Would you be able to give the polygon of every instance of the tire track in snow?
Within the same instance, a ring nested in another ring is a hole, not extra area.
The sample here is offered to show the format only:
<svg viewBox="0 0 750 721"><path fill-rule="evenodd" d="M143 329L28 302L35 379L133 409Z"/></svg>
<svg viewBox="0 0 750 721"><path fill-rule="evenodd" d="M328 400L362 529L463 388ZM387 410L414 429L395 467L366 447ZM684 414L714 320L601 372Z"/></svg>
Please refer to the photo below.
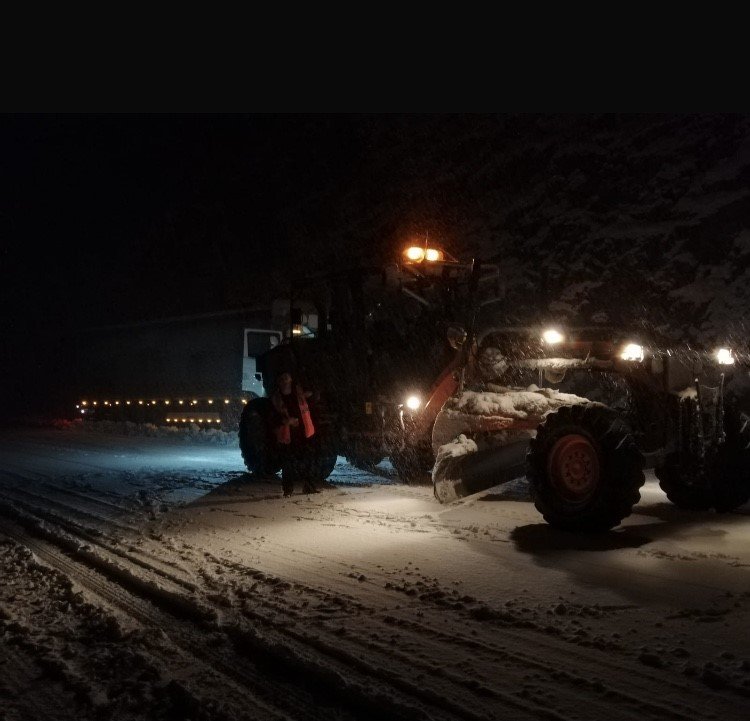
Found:
<svg viewBox="0 0 750 721"><path fill-rule="evenodd" d="M534 623L528 630L517 626L531 623L522 617L515 618L505 610L506 621L497 623L503 614L478 624L466 612L456 613L441 607L412 601L413 605L401 609L401 613L436 611L449 617L444 620L452 628L450 633L436 632L432 626L410 617L405 624L414 631L414 646L425 651L425 638L434 638L432 658L441 658L458 644L467 647L467 662L480 647L484 650L487 663L501 665L500 672L519 669L544 673L545 684L556 684L560 693L567 695L573 711L579 702L581 689L585 688L606 698L599 703L590 697L586 704L592 709L599 709L599 714L617 718L616 704L628 706L631 714L648 715L652 718L694 719L694 700L709 694L717 708L723 708L727 718L736 717L737 707L731 699L698 688L671 672L651 668L647 671L636 657L622 653L618 660L613 660L612 650L583 646L549 634L542 625ZM343 597L340 605L343 609L355 599L362 605L362 584L356 581L349 582L339 574L327 574L319 571L311 564L306 564L306 574L318 577L323 586L307 588L316 595L330 598L340 594L329 586L350 586L357 592ZM287 560L292 551L318 558L315 554L267 541L263 544L263 553ZM464 633L471 625L485 636L490 632L499 636L498 644L481 643ZM383 611L374 606L365 606L360 610L372 620L382 620ZM238 564L211 555L209 560L236 571ZM282 600L277 603L267 601L270 611L290 613ZM364 654L372 655L373 648L369 639L363 638ZM403 657L404 666L421 666L414 658ZM382 645L380 653L393 659L395 652ZM382 599L385 590L376 586L373 600ZM403 595L394 592L386 595L393 600L403 602ZM251 574L269 576L268 572L247 567ZM381 574L380 581L393 580L391 575ZM370 581L375 574L371 568L366 570ZM428 674L434 670L429 664L422 669ZM457 678L456 683L466 686L466 679ZM526 648L535 648L539 653L527 653ZM396 611L388 611L384 614L392 618ZM371 636L373 631L371 622L367 629ZM293 587L304 585L292 580ZM346 635L357 633L356 626ZM631 691L635 683L639 692ZM268 545L282 549L274 551Z"/></svg>
<svg viewBox="0 0 750 721"><path fill-rule="evenodd" d="M306 634L287 627L288 619L280 624L270 616L249 611L242 614L247 618L262 624L263 632L235 624L225 625L223 630L231 636L240 649L261 650L276 660L277 665L297 667L301 672L330 685L334 685L359 716L369 719L374 700L380 710L377 715L386 714L385 718L460 718L472 721L494 717L491 713L478 714L472 710L475 699L457 692L457 699L463 697L465 704L449 700L446 695L426 684L416 684L408 680L410 667L396 674L389 668L394 658L383 658L380 665L363 660L360 647L349 653L342 649L339 640L334 637L329 640L321 639L318 634ZM550 709L508 696L503 698L503 705L514 709L512 718L545 718L558 721L563 718ZM156 589L124 575L121 568L109 568L99 559L86 554L83 560L114 578L121 585L124 581L131 589L152 597ZM176 603L168 596L166 610L172 613L176 611L190 620L197 620L193 610ZM59 543L64 539L54 533L46 540ZM76 575L71 567L67 571L80 583L80 572ZM374 695L371 689L375 680L379 686ZM427 715L419 707L424 705L431 709ZM160 601L163 606L165 599L157 596L149 599ZM333 679L330 673L336 668ZM101 596L101 589L94 589ZM445 717L446 708L451 712ZM348 684L341 681L348 678Z"/></svg>
<svg viewBox="0 0 750 721"><path fill-rule="evenodd" d="M16 487L5 487L2 492L5 496L23 502L25 498L27 503L33 502L37 504L35 507L58 515L56 509L65 513L91 520L108 529L113 528L122 532L133 534L138 531L138 527L133 525L126 525L122 523L114 516L103 516L90 510L70 505L56 499L38 494ZM39 502L47 504L48 508L39 507ZM60 517L72 521L68 515ZM100 528L95 528L97 532L102 532Z"/></svg>
<svg viewBox="0 0 750 721"><path fill-rule="evenodd" d="M310 708L314 706L310 697L287 685L280 687L271 679L254 671L252 664L238 663L239 659L231 654L228 658L212 648L216 641L209 637L216 629L209 626L184 625L184 621L192 621L191 614L182 615L171 606L166 613L160 608L159 599L148 594L134 596L99 569L93 569L73 558L46 539L39 539L5 519L0 519L0 533L29 548L43 563L60 572L106 607L115 609L146 629L157 629L182 652L185 667L194 667L196 678L206 677L212 683L201 691L215 693L216 673L220 675L219 681L226 686L223 692L241 695L244 704L251 704L260 718L300 718L323 721L331 716L323 713L309 713ZM253 709L244 708L252 715Z"/></svg>
<svg viewBox="0 0 750 721"><path fill-rule="evenodd" d="M73 694L67 692L57 684L49 683L38 683L41 669L34 659L33 653L10 645L4 641L0 645L0 708L1 718L15 719L21 718L19 705L28 718L41 719L58 719L62 721L78 721L78 716L73 703ZM28 693L29 689L33 689L33 693Z"/></svg>
<svg viewBox="0 0 750 721"><path fill-rule="evenodd" d="M394 688L373 687L372 678L359 676L347 665L332 657L321 658L319 650L304 637L273 629L269 632L250 625L226 624L208 624L212 629L225 633L241 651L253 661L263 661L254 657L258 652L271 661L261 664L272 672L271 676L249 672L238 667L238 658L226 659L215 653L205 641L194 641L175 619L196 621L194 613L170 603L164 608L170 616L166 616L152 604L164 606L163 599L145 584L141 585L141 593L134 602L132 594L122 586L122 576L116 572L114 579L107 576L107 568L95 563L95 571L90 569L91 557L73 558L55 548L62 538L54 536L39 540L16 527L14 522L3 522L0 529L8 536L32 549L40 558L104 601L118 608L132 618L163 630L174 643L203 661L210 660L212 667L254 689L269 689L270 699L299 699L291 718L332 719L332 710L324 707L314 713L309 712L313 700L295 684L279 686L272 676L283 675L289 671L306 674L318 687L318 694L327 687L338 694L337 701L345 701L354 718L368 719L391 718L395 719L464 718L474 721L487 716L477 716L469 711L463 716L447 716L437 708L429 714L413 702L417 700L394 692Z"/></svg>
<svg viewBox="0 0 750 721"><path fill-rule="evenodd" d="M56 474L62 467L69 466L73 470L79 470L83 468L102 472L111 471L111 466L104 465L67 457L62 454L57 456L39 452L39 444L24 444L18 443L17 445L24 449L23 462L14 461L16 453L12 456L4 451L0 455L0 463L4 469L14 469L21 471L36 473L40 478L49 477L49 464L37 462L41 459L55 461ZM29 468L29 459L34 459L33 468ZM6 448L9 444L5 440L3 444Z"/></svg>
<svg viewBox="0 0 750 721"><path fill-rule="evenodd" d="M104 499L100 496L98 497L75 490L56 485L50 482L45 482L42 486L54 492L70 496L108 508L119 513L132 513L138 510L138 506L134 504L130 507L126 507L109 501ZM128 497L122 496L122 501L129 501Z"/></svg>
<svg viewBox="0 0 750 721"><path fill-rule="evenodd" d="M449 673L435 664L400 652L405 643L404 639L393 646L372 642L373 637L388 637L394 629L385 619L394 617L373 607L366 606L356 610L367 615L370 620L366 628L367 633L358 639L356 625L347 628L347 636L337 636L336 631L328 632L339 648L356 642L360 647L349 650L351 658L372 657L376 650L379 654L382 667L387 667L398 659L402 665L401 674L407 678L420 669L426 675L425 686L430 686L431 677L438 676L442 687L448 681L454 684L454 690L448 694L443 687L443 697L459 698L469 690L481 696L490 696L520 710L527 711L532 707L536 713L545 713L557 716L552 710L530 702L522 703L515 697L491 691L492 678L480 683L474 678ZM538 658L511 652L499 647L489 648L485 645L485 650L492 650L487 662L504 665L499 671L507 675L518 675L518 669L534 669L544 671L550 680L559 672L559 664L542 663ZM648 703L637 697L619 692L610 684L606 690L612 696L618 697L635 711L651 711L656 718L692 719L690 709L685 713L675 712L668 706ZM569 689L571 709L577 705L581 687L590 686L596 690L601 681L594 682L582 675L570 674L557 680ZM303 587L318 598L328 599L329 604L344 609L351 606L352 596L344 597L341 603L331 603L331 599L340 597L332 592L294 582L285 582L297 589ZM427 658L443 659L449 649L455 650L457 637L444 633ZM275 601L271 598L262 599L264 609L274 613L284 613L297 621L297 617L283 600ZM412 627L416 630L414 646L424 651L424 635L428 629L428 625L411 622ZM277 587L279 579L257 569L247 569L252 577L268 580L272 587ZM261 613L256 605L252 614L267 624L279 623L272 615ZM598 704L591 700L589 705L600 709L600 714L612 716L612 703ZM570 657L571 649L562 644L552 649L557 658ZM591 673L600 673L601 656L597 655L589 664ZM230 570L237 565L204 553L212 563L222 563ZM471 660L478 645L475 641L467 644L472 653L467 653L465 661ZM625 669L620 665L614 665L611 677L617 679ZM353 612L342 610L340 616L327 618L333 620L351 618ZM410 610L434 611L435 607L428 605L415 605ZM531 643L527 635L519 638L519 647ZM484 705L484 700L472 698L473 704ZM460 619L461 631L469 619ZM635 675L641 675L640 670L629 667L628 672L635 670ZM372 627L377 623L381 624L380 629ZM379 673L375 666L371 672ZM393 600L400 600L392 594Z"/></svg>

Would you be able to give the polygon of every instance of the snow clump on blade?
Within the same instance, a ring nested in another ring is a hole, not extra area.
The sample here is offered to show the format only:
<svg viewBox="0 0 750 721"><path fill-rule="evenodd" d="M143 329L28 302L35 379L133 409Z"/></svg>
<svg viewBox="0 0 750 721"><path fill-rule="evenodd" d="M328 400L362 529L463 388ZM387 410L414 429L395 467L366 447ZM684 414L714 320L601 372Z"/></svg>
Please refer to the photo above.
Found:
<svg viewBox="0 0 750 721"><path fill-rule="evenodd" d="M447 468L451 459L477 452L478 448L476 442L461 433L454 441L443 445L438 449L435 464L432 471L432 478L435 489L435 496L444 501L453 500L458 497L453 489L454 481L445 479Z"/></svg>
<svg viewBox="0 0 750 721"><path fill-rule="evenodd" d="M472 415L497 416L524 419L530 417L539 417L564 405L573 405L588 402L585 398L572 394L563 393L549 388L539 388L534 384L525 389L509 388L488 384L489 391L465 391L460 395L447 401L444 407L447 410Z"/></svg>

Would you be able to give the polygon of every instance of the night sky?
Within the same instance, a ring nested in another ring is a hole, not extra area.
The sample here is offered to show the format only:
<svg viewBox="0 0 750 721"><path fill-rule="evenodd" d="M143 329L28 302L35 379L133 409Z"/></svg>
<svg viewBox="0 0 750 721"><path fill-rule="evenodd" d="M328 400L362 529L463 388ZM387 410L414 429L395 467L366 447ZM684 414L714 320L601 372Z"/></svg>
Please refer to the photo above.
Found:
<svg viewBox="0 0 750 721"><path fill-rule="evenodd" d="M349 121L258 116L212 117L67 116L15 117L2 119L3 191L3 274L7 277L5 307L13 310L3 318L17 329L17 317L52 325L84 326L217 309L240 298L231 297L241 279L282 261L293 243L284 224L282 209L320 182L315 175L325 176L326 182L348 182L354 167L343 160ZM305 128L316 137L309 142Z"/></svg>

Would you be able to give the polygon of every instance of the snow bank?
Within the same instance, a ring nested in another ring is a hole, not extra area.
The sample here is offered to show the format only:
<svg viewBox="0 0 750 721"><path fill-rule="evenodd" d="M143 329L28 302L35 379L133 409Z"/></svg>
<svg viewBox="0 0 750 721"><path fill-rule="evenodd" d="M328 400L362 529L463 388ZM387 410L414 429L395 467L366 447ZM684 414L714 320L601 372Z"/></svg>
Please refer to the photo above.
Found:
<svg viewBox="0 0 750 721"><path fill-rule="evenodd" d="M188 424L184 426L159 426L149 423L136 423L128 421L110 421L101 420L84 422L83 428L89 432L117 435L180 439L188 443L204 443L218 445L238 447L238 436L236 432L229 432L214 428L202 428L196 424Z"/></svg>

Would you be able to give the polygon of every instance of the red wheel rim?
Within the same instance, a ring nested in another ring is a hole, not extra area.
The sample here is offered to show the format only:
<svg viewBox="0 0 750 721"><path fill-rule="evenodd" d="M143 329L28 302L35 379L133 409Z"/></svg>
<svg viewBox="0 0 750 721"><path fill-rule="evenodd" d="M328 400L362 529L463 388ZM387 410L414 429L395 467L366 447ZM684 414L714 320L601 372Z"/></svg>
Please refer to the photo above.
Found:
<svg viewBox="0 0 750 721"><path fill-rule="evenodd" d="M595 448L589 439L579 434L570 434L562 437L555 443L549 455L547 467L549 477L553 486L564 499L573 502L580 502L586 500L594 491L598 485L600 474L599 459Z"/></svg>

